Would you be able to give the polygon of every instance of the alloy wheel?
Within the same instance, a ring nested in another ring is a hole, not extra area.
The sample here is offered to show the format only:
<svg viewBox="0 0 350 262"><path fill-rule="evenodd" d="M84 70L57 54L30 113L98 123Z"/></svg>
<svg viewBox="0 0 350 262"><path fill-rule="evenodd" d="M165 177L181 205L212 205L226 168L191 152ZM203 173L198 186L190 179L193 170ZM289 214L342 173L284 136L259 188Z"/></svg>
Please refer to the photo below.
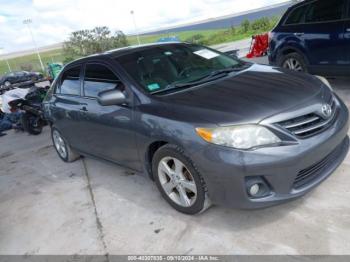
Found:
<svg viewBox="0 0 350 262"><path fill-rule="evenodd" d="M8 87L12 84L8 81L7 81L3 84L7 87Z"/></svg>
<svg viewBox="0 0 350 262"><path fill-rule="evenodd" d="M287 58L283 64L283 68L284 68L300 72L304 71L304 70L301 64L297 59L293 58L288 58L288 60Z"/></svg>
<svg viewBox="0 0 350 262"><path fill-rule="evenodd" d="M194 179L192 175L187 168L181 161L176 158L172 157L165 157L159 162L158 167L158 173L160 184L165 192L172 201L179 205L184 207L188 207L192 206L195 202L197 197L197 187Z"/></svg>
<svg viewBox="0 0 350 262"><path fill-rule="evenodd" d="M66 146L64 141L62 137L61 136L58 131L54 130L53 133L53 137L54 145L58 153L61 157L65 159L67 156Z"/></svg>

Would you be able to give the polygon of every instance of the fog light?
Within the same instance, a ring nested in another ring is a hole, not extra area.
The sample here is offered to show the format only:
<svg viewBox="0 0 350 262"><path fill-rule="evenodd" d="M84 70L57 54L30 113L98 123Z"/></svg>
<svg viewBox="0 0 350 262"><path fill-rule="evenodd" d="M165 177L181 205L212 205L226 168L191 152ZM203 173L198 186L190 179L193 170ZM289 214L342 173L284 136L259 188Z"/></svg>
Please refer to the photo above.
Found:
<svg viewBox="0 0 350 262"><path fill-rule="evenodd" d="M255 196L259 193L260 189L260 185L257 183L252 185L251 185L249 189L249 193L251 196Z"/></svg>

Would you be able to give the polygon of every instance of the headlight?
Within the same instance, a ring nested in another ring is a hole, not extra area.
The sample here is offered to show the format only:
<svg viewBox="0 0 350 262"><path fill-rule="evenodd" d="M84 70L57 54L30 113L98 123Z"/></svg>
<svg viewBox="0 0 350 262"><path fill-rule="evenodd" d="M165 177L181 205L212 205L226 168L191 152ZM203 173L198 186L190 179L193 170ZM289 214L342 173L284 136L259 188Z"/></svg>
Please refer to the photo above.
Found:
<svg viewBox="0 0 350 262"><path fill-rule="evenodd" d="M320 76L316 76L319 80L327 86L331 91L332 93L333 91L333 89L328 80L324 77Z"/></svg>
<svg viewBox="0 0 350 262"><path fill-rule="evenodd" d="M208 142L219 145L231 147L239 149L250 149L255 147L276 144L282 142L279 138L265 127L258 125L242 125L240 126L233 126L213 128L196 128L197 134L201 137Z"/></svg>

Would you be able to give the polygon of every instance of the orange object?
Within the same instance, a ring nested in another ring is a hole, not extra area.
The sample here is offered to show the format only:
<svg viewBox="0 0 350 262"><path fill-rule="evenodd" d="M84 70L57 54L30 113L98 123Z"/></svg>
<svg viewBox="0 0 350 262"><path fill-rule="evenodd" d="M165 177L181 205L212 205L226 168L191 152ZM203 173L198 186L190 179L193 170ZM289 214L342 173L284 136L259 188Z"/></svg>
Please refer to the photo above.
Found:
<svg viewBox="0 0 350 262"><path fill-rule="evenodd" d="M246 57L250 59L250 58L259 57L263 56L267 54L269 38L268 32L264 34L252 36L252 42L250 48L250 50Z"/></svg>

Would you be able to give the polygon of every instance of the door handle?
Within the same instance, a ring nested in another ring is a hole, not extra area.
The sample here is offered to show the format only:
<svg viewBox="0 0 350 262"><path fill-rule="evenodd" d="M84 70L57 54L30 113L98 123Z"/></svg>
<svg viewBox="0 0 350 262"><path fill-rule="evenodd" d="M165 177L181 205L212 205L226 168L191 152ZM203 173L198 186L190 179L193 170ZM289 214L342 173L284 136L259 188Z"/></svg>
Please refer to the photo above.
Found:
<svg viewBox="0 0 350 262"><path fill-rule="evenodd" d="M86 112L88 111L86 107L84 106L78 110Z"/></svg>
<svg viewBox="0 0 350 262"><path fill-rule="evenodd" d="M346 32L350 32L350 28L348 28L347 27Z"/></svg>
<svg viewBox="0 0 350 262"><path fill-rule="evenodd" d="M300 37L304 35L304 33L294 33L294 35Z"/></svg>

